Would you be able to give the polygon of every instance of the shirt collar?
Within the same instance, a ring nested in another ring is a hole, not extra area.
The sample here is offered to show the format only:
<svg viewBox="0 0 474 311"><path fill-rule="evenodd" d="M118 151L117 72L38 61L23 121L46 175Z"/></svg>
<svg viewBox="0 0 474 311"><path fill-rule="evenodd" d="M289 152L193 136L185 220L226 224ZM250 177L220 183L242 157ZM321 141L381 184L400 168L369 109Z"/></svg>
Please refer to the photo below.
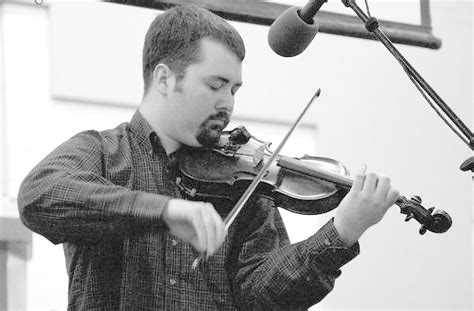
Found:
<svg viewBox="0 0 474 311"><path fill-rule="evenodd" d="M157 154L161 149L164 153L164 150L161 144L159 137L146 120L138 109L137 109L130 122L130 129L135 135L137 139L139 144L145 147L148 152Z"/></svg>

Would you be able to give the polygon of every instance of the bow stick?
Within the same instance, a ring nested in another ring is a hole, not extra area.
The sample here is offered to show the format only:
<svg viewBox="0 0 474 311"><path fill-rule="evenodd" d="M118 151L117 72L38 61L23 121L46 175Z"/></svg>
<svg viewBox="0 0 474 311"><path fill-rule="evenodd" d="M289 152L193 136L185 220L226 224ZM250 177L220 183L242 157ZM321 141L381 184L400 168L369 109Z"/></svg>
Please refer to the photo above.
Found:
<svg viewBox="0 0 474 311"><path fill-rule="evenodd" d="M240 198L234 207L227 216L224 221L226 230L227 230L233 222L260 182L263 178L268 169L273 162L279 154L281 150L287 141L289 137L293 132L310 106L316 98L318 98L321 92L320 87L313 96L283 139L278 146L275 151L269 159L261 169L258 174L254 179ZM195 270L198 266L200 262L204 257L204 253L196 258L192 264L192 269Z"/></svg>

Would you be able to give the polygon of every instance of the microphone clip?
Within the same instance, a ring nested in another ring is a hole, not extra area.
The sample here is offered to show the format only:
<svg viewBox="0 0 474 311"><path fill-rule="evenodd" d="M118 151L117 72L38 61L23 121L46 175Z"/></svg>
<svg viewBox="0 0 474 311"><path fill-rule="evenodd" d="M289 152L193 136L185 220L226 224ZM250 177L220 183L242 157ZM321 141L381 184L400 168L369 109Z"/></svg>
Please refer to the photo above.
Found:
<svg viewBox="0 0 474 311"><path fill-rule="evenodd" d="M365 28L370 32L374 32L379 26L379 24L378 20L374 17L369 17L365 24Z"/></svg>

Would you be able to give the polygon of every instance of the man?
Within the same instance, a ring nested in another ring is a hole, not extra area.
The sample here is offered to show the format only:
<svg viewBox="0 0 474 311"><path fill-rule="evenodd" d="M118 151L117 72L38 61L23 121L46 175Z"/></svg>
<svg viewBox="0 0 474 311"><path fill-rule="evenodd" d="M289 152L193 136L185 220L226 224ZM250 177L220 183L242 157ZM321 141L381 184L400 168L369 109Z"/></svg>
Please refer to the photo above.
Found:
<svg viewBox="0 0 474 311"><path fill-rule="evenodd" d="M357 174L351 190L338 207L335 217L310 238L294 245L290 244L280 216L271 199L254 195L227 232L222 220L231 208L232 204L187 201L182 197L173 180L173 154L183 146L210 147L216 144L233 111L234 95L242 84L242 61L245 55L243 41L234 28L217 16L195 6L183 6L171 9L155 18L147 33L143 53L144 97L131 122L103 132L91 131L80 133L61 145L36 166L22 184L18 198L21 218L28 227L55 243L63 243L69 279L69 309L174 310L305 309L321 300L332 288L342 266L358 254L359 248L357 241L366 229L380 220L399 194L391 188L389 178L372 174ZM190 266L198 254L204 254L207 258L196 271Z"/></svg>

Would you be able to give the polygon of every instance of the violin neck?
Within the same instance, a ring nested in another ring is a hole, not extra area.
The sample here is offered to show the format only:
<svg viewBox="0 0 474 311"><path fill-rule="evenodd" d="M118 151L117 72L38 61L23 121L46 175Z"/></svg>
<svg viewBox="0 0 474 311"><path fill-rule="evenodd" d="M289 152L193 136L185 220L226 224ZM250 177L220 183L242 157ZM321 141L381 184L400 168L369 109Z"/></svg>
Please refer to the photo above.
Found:
<svg viewBox="0 0 474 311"><path fill-rule="evenodd" d="M316 166L297 159L283 156L279 158L277 165L283 168L297 172L308 176L326 181L337 185L347 189L352 188L353 180L347 177Z"/></svg>

